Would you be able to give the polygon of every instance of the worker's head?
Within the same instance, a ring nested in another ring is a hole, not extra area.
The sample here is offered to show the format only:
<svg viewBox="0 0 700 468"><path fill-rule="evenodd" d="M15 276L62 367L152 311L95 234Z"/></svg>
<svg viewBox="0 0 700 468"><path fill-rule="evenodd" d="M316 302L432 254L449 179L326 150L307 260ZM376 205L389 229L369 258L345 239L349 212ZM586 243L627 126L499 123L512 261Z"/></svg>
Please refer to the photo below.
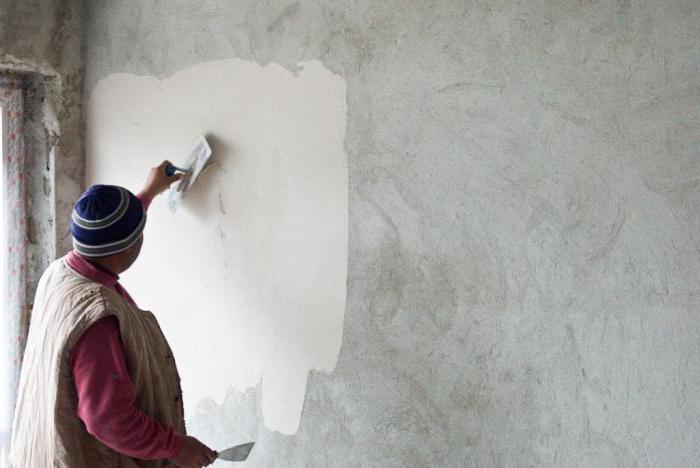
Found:
<svg viewBox="0 0 700 468"><path fill-rule="evenodd" d="M83 256L107 268L117 275L126 270L134 263L140 252L143 241L143 231L146 219L146 215L140 200L125 188L106 185L93 185L85 191L75 204L71 219L71 228L74 249Z"/></svg>

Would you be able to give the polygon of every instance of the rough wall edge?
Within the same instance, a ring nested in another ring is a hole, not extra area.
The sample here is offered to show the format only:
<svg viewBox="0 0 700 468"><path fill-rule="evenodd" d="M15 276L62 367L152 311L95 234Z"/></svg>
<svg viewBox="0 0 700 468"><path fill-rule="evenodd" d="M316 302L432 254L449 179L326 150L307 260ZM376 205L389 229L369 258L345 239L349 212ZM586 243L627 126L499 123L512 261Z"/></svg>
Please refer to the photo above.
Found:
<svg viewBox="0 0 700 468"><path fill-rule="evenodd" d="M42 77L45 90L45 99L42 105L42 123L46 131L50 183L54 186L49 196L50 214L53 224L50 243L52 251L47 253L50 258L55 258L70 249L70 238L68 224L71 201L77 198L84 183L84 155L82 139L83 131L82 127L81 102L75 96L80 96L82 81L82 68L72 73L60 73L55 68L20 59L9 54L3 54L0 60L0 72L33 75ZM28 291L27 304L31 303L34 291ZM76 135L72 142L61 136ZM63 163L64 160L73 164L61 164L57 165L57 161Z"/></svg>
<svg viewBox="0 0 700 468"><path fill-rule="evenodd" d="M335 75L341 77L347 82L347 78L340 67L334 66L327 61L323 61L323 57L306 57L293 63L282 62L274 60L259 60L254 57L235 55L234 56L210 58L205 60L193 61L182 66L167 73L153 73L145 72L139 73L132 71L114 71L100 77L87 77L85 82L83 100L87 100L94 91L95 87L106 77L114 75L122 75L139 78L149 78L161 81L171 78L181 70L185 69L198 64L231 60L239 60L253 63L262 68L270 66L278 66L286 71L295 78L298 78L298 73L303 70L302 64L314 61L320 62L324 67Z"/></svg>

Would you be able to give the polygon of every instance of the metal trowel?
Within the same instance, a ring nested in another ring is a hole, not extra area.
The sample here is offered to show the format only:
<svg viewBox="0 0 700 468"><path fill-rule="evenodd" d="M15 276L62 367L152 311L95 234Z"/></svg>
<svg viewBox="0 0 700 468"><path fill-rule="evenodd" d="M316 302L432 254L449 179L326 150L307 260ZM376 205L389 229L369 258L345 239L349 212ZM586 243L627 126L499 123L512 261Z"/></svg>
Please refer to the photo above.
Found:
<svg viewBox="0 0 700 468"><path fill-rule="evenodd" d="M187 191L193 184L205 167L212 153L211 147L204 136L199 136L183 169L172 164L166 167L166 175L171 176L177 171L183 172L185 175L177 184L171 187L167 195L167 202L171 211L175 212L181 203Z"/></svg>
<svg viewBox="0 0 700 468"><path fill-rule="evenodd" d="M232 447L224 450L220 452L215 452L217 459L228 461L245 461L254 446L255 442L249 442Z"/></svg>

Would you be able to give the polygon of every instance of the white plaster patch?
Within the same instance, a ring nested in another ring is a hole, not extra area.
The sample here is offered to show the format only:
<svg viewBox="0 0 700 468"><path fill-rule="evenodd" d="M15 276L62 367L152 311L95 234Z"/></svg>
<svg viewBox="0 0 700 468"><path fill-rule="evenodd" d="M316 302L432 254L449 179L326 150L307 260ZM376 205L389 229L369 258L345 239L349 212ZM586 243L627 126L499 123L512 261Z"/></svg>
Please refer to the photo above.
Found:
<svg viewBox="0 0 700 468"><path fill-rule="evenodd" d="M149 168L164 159L183 164L198 134L207 134L214 151L213 166L204 171L175 215L168 210L163 195L150 207L143 251L136 265L124 274L123 282L142 309L154 310L174 351L181 374L186 412L191 412L204 397L222 401L228 389L243 391L262 382L262 413L267 427L289 435L297 431L310 369L332 371L340 349L345 302L348 229L348 173L344 142L346 123L346 82L317 61L305 62L296 76L274 63L264 66L235 59L196 64L162 80L115 73L98 82L87 103L87 182L123 185L136 192L143 184Z"/></svg>

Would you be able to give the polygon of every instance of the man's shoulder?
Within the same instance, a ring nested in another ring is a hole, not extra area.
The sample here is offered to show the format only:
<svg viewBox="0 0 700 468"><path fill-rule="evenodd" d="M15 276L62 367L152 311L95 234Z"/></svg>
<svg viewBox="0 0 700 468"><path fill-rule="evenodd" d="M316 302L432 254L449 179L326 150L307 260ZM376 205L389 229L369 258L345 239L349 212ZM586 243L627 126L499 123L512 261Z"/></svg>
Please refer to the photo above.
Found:
<svg viewBox="0 0 700 468"><path fill-rule="evenodd" d="M53 261L44 272L41 279L47 287L56 288L80 288L97 289L98 284L81 275L68 266L63 256Z"/></svg>
<svg viewBox="0 0 700 468"><path fill-rule="evenodd" d="M107 288L100 284L90 280L82 276L69 267L62 258L53 261L45 271L42 276L37 289L37 300L43 297L47 300L55 299L63 303L70 303L73 307L79 303L92 302L104 302L104 290Z"/></svg>
<svg viewBox="0 0 700 468"><path fill-rule="evenodd" d="M42 276L37 292L37 301L41 298L48 300L58 300L59 304L70 308L87 309L94 311L103 311L107 310L116 312L126 307L125 301L117 292L106 286L83 276L74 270L65 262L63 258L59 258L51 263Z"/></svg>

